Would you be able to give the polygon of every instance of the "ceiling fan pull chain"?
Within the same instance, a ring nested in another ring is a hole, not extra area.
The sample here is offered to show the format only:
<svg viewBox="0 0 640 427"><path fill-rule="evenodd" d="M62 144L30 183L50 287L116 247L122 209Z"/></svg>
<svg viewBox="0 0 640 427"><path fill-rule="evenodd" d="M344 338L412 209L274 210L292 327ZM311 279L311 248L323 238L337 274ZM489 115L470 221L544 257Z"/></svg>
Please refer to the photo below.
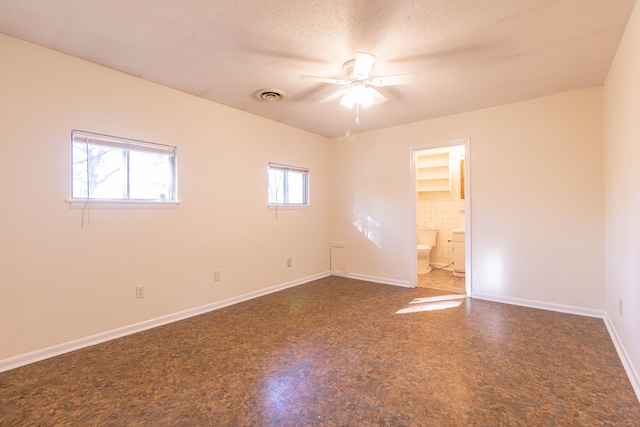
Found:
<svg viewBox="0 0 640 427"><path fill-rule="evenodd" d="M356 103L356 120L355 120L357 125L359 125L359 118L360 104L358 103Z"/></svg>

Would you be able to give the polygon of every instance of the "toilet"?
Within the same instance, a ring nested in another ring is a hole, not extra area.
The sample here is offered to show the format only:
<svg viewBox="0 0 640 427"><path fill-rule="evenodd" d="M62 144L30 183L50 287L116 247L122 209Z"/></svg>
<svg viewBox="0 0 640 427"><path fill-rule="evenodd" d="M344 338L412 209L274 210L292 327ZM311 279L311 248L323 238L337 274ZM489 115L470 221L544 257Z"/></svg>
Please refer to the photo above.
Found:
<svg viewBox="0 0 640 427"><path fill-rule="evenodd" d="M430 223L428 227L420 228L417 229L417 247L418 269L418 274L423 274L431 272L430 259L430 253L432 249L436 245L437 231Z"/></svg>

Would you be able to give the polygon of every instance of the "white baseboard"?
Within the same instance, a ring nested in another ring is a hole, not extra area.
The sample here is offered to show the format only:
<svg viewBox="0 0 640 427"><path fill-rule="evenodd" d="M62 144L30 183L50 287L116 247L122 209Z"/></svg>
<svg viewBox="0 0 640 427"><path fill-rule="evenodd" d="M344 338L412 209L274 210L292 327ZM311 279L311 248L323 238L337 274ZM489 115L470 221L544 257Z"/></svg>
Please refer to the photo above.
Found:
<svg viewBox="0 0 640 427"><path fill-rule="evenodd" d="M332 276L341 277L349 277L348 273L333 271L331 273Z"/></svg>
<svg viewBox="0 0 640 427"><path fill-rule="evenodd" d="M412 284L407 281L403 281L394 279L371 276L354 273L348 273L345 277L353 278L354 279L372 282L397 286L411 288Z"/></svg>
<svg viewBox="0 0 640 427"><path fill-rule="evenodd" d="M330 276L330 271L317 274L245 294L197 307L178 312L104 332L70 341L27 353L0 360L0 372L3 372L53 357L132 334L195 316L272 293L319 279Z"/></svg>
<svg viewBox="0 0 640 427"><path fill-rule="evenodd" d="M629 379L639 401L640 403L640 377L632 362L609 317L606 311L603 319L610 336Z"/></svg>
<svg viewBox="0 0 640 427"><path fill-rule="evenodd" d="M496 302L533 308L578 315L599 318L604 318L604 312L599 310L585 308L552 303L542 302L534 300L530 300L510 297L499 296L472 292L470 296L473 298Z"/></svg>

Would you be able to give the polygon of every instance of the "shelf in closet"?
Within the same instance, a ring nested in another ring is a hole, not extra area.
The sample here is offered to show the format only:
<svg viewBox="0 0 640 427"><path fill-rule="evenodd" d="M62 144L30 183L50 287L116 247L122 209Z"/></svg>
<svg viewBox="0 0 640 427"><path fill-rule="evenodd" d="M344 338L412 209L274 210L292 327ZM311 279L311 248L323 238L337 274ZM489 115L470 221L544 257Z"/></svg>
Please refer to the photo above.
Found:
<svg viewBox="0 0 640 427"><path fill-rule="evenodd" d="M451 186L452 182L450 165L449 152L444 152L440 153L430 153L417 156L416 163L417 192L451 192Z"/></svg>

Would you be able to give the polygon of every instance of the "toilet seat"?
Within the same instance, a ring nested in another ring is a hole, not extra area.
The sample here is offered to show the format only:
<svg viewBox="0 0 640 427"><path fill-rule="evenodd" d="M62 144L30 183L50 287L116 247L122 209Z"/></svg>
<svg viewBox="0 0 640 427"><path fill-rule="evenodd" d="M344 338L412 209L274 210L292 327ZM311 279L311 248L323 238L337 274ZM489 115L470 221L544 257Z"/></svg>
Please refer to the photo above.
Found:
<svg viewBox="0 0 640 427"><path fill-rule="evenodd" d="M417 250L424 250L431 249L433 248L429 245L419 245L421 244L417 245Z"/></svg>

